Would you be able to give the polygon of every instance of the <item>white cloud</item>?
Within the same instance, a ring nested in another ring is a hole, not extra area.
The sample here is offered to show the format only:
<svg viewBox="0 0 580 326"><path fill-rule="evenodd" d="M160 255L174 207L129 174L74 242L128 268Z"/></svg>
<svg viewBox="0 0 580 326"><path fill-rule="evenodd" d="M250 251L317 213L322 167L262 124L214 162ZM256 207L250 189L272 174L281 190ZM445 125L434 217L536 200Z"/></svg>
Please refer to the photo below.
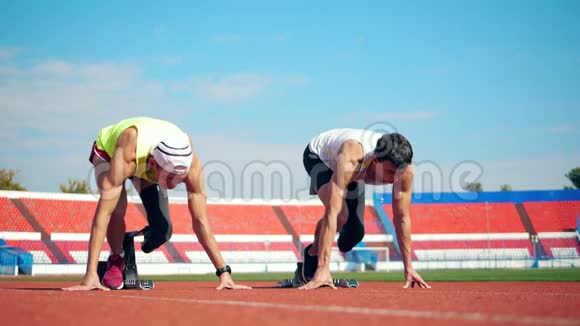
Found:
<svg viewBox="0 0 580 326"><path fill-rule="evenodd" d="M546 129L549 133L558 134L574 134L579 132L580 130L580 123L576 122L578 123L568 123L557 125L552 126Z"/></svg>
<svg viewBox="0 0 580 326"><path fill-rule="evenodd" d="M173 83L169 88L173 91L180 91L191 90L199 100L210 101L228 105L239 105L249 103L279 87L303 87L308 85L311 81L305 76L300 75L288 76L277 76L254 73L239 73L216 77L196 77L186 81Z"/></svg>
<svg viewBox="0 0 580 326"><path fill-rule="evenodd" d="M1 82L2 78L11 77L15 77L21 74L22 71L19 69L13 66L7 65L1 65L0 63L0 80Z"/></svg>
<svg viewBox="0 0 580 326"><path fill-rule="evenodd" d="M21 68L10 66L12 72L16 77L0 75L0 110L3 115L2 123L6 128L15 130L26 128L37 130L57 130L63 132L83 130L86 126L109 122L122 117L135 114L141 115L153 112L163 97L162 85L141 78L139 69L131 64L110 63L80 64L57 61L50 61L28 68Z"/></svg>
<svg viewBox="0 0 580 326"><path fill-rule="evenodd" d="M170 81L163 83L146 78L141 67L143 63L127 62L95 62L82 63L59 60L50 60L28 65L17 64L9 61L0 64L0 140L3 145L3 153L0 157L0 168L16 168L22 171L21 182L33 191L58 191L58 184L70 177L83 179L90 174L90 165L87 160L91 145L101 127L127 117L136 116L149 116L167 118L170 114L173 120L179 123L181 114L191 114L192 98L182 100L182 93L175 97L173 92L192 92L221 103L241 103L253 100L267 92L272 85L299 86L308 81L302 76L280 77L255 74L236 74L217 77L196 77L180 83ZM202 150L204 160L218 158L234 166L240 167L254 159L265 159L275 151L273 146L239 142L229 147L229 151L220 155L217 149L227 145L226 141L205 137L208 147ZM245 155L239 150L232 156L232 150L242 148L263 154ZM296 157L295 161L300 163L300 158Z"/></svg>
<svg viewBox="0 0 580 326"><path fill-rule="evenodd" d="M28 72L32 75L35 74L51 76L60 77L67 76L71 74L75 69L73 64L61 61L46 61L41 63L40 63L34 67Z"/></svg>
<svg viewBox="0 0 580 326"><path fill-rule="evenodd" d="M0 70L0 136L4 154L0 158L0 166L20 169L22 183L32 190L41 191L58 191L58 184L70 177L83 178L90 174L90 165L87 160L91 145L101 127L127 117L141 115L159 116L161 107L167 112L173 112L179 108L174 106L165 92L162 84L144 78L138 65L130 63L111 62L93 63L78 63L54 60L26 66L11 64L3 65Z"/></svg>
<svg viewBox="0 0 580 326"><path fill-rule="evenodd" d="M195 78L191 83L194 93L199 96L224 104L233 105L246 103L263 94L267 88L273 83L273 78L267 75L253 74L235 74L219 78Z"/></svg>
<svg viewBox="0 0 580 326"><path fill-rule="evenodd" d="M10 59L16 56L21 50L17 48L0 47L0 61Z"/></svg>

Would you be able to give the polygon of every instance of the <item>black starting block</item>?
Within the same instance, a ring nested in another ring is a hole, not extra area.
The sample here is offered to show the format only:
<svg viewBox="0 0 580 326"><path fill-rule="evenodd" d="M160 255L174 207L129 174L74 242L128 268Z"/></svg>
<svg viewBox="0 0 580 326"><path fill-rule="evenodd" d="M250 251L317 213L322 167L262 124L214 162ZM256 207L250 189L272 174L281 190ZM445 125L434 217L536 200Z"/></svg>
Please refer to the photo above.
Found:
<svg viewBox="0 0 580 326"><path fill-rule="evenodd" d="M146 228L142 230L129 232L125 233L123 244L125 266L123 271L124 289L134 289L149 290L153 289L155 284L153 280L140 280L138 274L135 256L134 237L143 234ZM107 268L107 262L99 261L97 270L101 283Z"/></svg>
<svg viewBox="0 0 580 326"><path fill-rule="evenodd" d="M290 279L285 279L277 283L274 287L277 288L298 288L307 283L303 280L302 281L301 272L303 263L298 261L296 272L295 270L294 278ZM355 279L333 279L333 284L338 288L359 288L359 282Z"/></svg>

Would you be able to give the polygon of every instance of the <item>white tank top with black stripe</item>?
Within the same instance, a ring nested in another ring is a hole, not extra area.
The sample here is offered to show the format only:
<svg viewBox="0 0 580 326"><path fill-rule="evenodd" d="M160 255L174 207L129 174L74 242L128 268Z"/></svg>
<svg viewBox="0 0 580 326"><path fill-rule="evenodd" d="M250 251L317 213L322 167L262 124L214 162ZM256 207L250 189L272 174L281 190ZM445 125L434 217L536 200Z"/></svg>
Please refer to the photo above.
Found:
<svg viewBox="0 0 580 326"><path fill-rule="evenodd" d="M338 152L343 143L349 140L356 141L362 145L365 156L365 161L372 155L378 140L382 135L381 134L370 130L360 129L332 129L321 134L315 137L310 141L309 146L311 152L318 155L320 158L331 170L336 171L336 164L338 160Z"/></svg>

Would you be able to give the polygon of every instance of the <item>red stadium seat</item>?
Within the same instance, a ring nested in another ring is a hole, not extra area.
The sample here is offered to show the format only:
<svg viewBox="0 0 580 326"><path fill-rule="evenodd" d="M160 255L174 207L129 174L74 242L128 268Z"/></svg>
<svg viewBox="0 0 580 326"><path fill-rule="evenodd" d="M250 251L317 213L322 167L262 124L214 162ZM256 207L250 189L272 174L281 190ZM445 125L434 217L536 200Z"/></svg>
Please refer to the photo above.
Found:
<svg viewBox="0 0 580 326"><path fill-rule="evenodd" d="M0 231L15 232L36 232L26 219L20 212L10 199L4 197L0 197Z"/></svg>
<svg viewBox="0 0 580 326"><path fill-rule="evenodd" d="M576 218L580 216L580 201L553 201L551 202L525 202L523 205L527 212L537 233L538 232L551 232L576 231Z"/></svg>
<svg viewBox="0 0 580 326"><path fill-rule="evenodd" d="M207 215L213 234L274 234L281 235L287 233L270 205L241 205L207 204ZM173 225L174 234L193 234L191 218L187 204L170 204L170 214Z"/></svg>
<svg viewBox="0 0 580 326"><path fill-rule="evenodd" d="M411 207L411 217L413 234L434 234L457 233L511 233L526 232L514 204L512 203L469 203L467 204L413 204ZM392 209L391 205L384 205L385 210L392 220Z"/></svg>

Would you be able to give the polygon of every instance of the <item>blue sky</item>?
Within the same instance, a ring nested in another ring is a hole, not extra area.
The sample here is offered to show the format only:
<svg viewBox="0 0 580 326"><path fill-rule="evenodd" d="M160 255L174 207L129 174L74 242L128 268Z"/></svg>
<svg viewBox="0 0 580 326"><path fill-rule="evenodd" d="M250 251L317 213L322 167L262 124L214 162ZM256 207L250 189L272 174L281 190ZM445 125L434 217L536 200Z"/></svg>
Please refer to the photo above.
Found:
<svg viewBox="0 0 580 326"><path fill-rule="evenodd" d="M450 190L454 168L466 161L475 161L482 169L480 180L486 190L497 190L502 183L511 184L514 189L558 189L568 183L563 174L580 163L580 7L579 1L525 1L371 1L346 3L293 1L282 5L264 1L193 3L188 2L102 1L95 3L3 1L0 5L0 134L5 154L0 156L0 168L19 168L21 182L32 191L58 191L58 184L69 178L87 178L91 171L86 158L98 128L128 116L147 115L173 120L192 136L203 161L219 161L233 168L233 179L240 179L244 166L253 161L283 161L292 172L290 177L298 185L306 183L301 166L301 151L311 137L329 128L378 126L403 132L413 143L418 163L431 161L443 172L442 190Z"/></svg>

